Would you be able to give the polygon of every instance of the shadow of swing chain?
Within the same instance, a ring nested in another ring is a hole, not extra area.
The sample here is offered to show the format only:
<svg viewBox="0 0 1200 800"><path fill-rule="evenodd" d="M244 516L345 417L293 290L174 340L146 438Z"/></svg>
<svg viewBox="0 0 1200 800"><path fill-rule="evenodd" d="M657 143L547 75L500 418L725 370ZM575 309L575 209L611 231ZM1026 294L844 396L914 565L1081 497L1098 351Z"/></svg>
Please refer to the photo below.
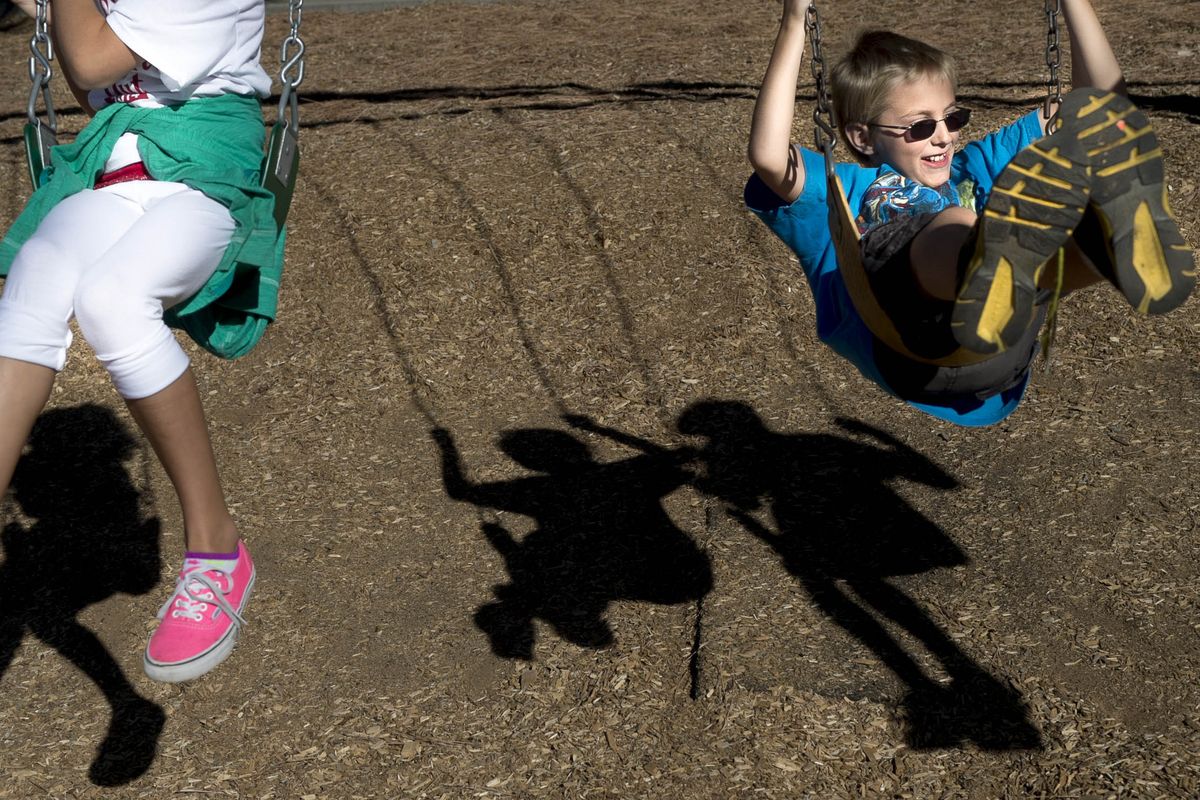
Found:
<svg viewBox="0 0 1200 800"><path fill-rule="evenodd" d="M528 324L521 309L513 284L512 276L506 260L496 243L495 238L481 211L469 198L464 186L411 141L406 139L404 146L429 174L434 175L450 188L460 208L469 219L488 254L490 263L500 284L504 299L511 312L522 348L539 383L560 415L568 415L570 411L550 377L549 373L531 337Z"/></svg>
<svg viewBox="0 0 1200 800"><path fill-rule="evenodd" d="M649 400L653 406L661 428L668 437L676 438L673 424L665 406L664 395L650 371L646 357L636 335L636 325L627 299L616 277L616 265L604 246L606 239L600 214L595 203L579 183L570 177L570 171L559 151L543 138L515 119L511 109L497 109L497 116L544 152L555 176L574 198L584 214L587 232L600 261L606 286L616 305L620 326L631 358L651 396ZM703 661L704 602L706 595L702 593L696 597L688 662L689 696L693 701L701 699L701 686L704 674ZM711 559L709 545L712 539L716 515L710 497L704 499L704 534L698 546L705 557Z"/></svg>

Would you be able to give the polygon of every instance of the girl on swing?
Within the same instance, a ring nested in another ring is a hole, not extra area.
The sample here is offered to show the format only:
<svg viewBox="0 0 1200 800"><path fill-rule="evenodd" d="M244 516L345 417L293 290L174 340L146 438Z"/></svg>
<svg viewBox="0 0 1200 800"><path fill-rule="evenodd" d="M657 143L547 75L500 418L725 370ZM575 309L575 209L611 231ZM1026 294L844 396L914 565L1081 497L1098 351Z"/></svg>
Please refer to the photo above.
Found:
<svg viewBox="0 0 1200 800"><path fill-rule="evenodd" d="M863 267L873 295L915 360L885 345L872 334L849 298L831 238L823 156L789 143L798 77L805 40L805 19L813 0L785 0L781 26L754 111L748 153L754 172L745 189L746 205L796 253L815 296L819 337L877 384L923 411L962 426L995 424L1017 408L1027 384L1047 300L1056 291L1058 272L1049 262L1063 248L1062 293L1107 279L1142 313L1164 313L1184 302L1194 284L1196 267L1167 204L1161 153L1148 120L1126 98L1120 69L1089 0L1061 0L1071 40L1073 85L1058 110L1058 127L1047 137L1048 117L1038 110L955 152L971 112L956 103L956 69L949 55L918 41L885 31L865 32L831 74L832 103L840 135L859 164L836 165L858 227ZM981 355L957 367L935 363L960 348Z"/></svg>
<svg viewBox="0 0 1200 800"><path fill-rule="evenodd" d="M186 355L167 326L181 327L209 351L226 358L242 355L256 343L274 314L284 236L273 220L273 197L258 184L265 138L259 99L270 94L270 79L258 62L264 21L264 0L51 0L50 30L69 86L92 119L72 144L56 147L36 190L0 245L0 273L8 274L0 300L0 486L7 487L32 425L48 399L55 376L64 365L74 319L163 464L181 503L186 549L181 570L146 649L144 667L151 679L173 682L196 678L226 659L235 644L256 573L226 505L196 384ZM36 15L34 0L17 0L29 15Z"/></svg>

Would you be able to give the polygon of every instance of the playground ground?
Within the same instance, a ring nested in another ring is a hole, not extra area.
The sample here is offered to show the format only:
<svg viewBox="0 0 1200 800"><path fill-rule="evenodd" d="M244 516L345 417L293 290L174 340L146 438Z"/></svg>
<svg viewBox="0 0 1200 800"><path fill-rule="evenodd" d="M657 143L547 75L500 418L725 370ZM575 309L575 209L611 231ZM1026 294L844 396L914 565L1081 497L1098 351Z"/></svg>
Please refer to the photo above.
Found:
<svg viewBox="0 0 1200 800"><path fill-rule="evenodd" d="M179 513L162 471L79 338L4 505L0 603L0 731L0 797L404 798L1083 798L1200 796L1200 569L1197 558L1200 307L1195 299L1165 318L1138 319L1112 291L1086 291L1064 305L1055 352L1017 413L995 429L961 430L920 415L878 391L816 342L811 298L790 255L740 205L748 117L776 28L777 2L525 2L437 4L364 13L306 12L302 172L294 206L279 320L250 357L228 364L194 353L228 496L260 570L244 639L227 663L188 686L155 685L141 674L141 652L182 550ZM977 110L975 135L1039 103L1045 74L1041 2L842 0L823 4L827 48L839 53L859 25L880 23L934 41L960 56L961 102ZM1156 124L1169 162L1171 198L1189 242L1200 244L1200 84L1194 69L1200 25L1188 0L1096 1L1136 98ZM1 36L0 217L11 221L27 196L19 138L27 89L25 36ZM281 42L285 17L271 17L267 40ZM67 131L83 123L60 92Z"/></svg>

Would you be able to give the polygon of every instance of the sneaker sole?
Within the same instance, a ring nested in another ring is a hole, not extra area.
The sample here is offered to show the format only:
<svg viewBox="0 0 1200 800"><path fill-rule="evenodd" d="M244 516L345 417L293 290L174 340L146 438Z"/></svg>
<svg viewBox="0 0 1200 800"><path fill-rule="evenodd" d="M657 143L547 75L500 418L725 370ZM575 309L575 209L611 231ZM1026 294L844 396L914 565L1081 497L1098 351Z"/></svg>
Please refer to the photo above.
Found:
<svg viewBox="0 0 1200 800"><path fill-rule="evenodd" d="M230 626L225 635L207 650L190 659L181 662L163 663L152 661L148 655L144 655L143 665L146 675L157 682L177 683L195 679L207 673L227 659L236 644L239 634L239 627L235 624ZM240 615L248 603L256 578L256 571L252 569L251 575L240 605L237 610Z"/></svg>
<svg viewBox="0 0 1200 800"><path fill-rule="evenodd" d="M1092 203L1105 233L1101 244L1110 264L1099 266L1103 272L1107 266L1117 287L1140 314L1160 314L1171 310L1187 299L1197 280L1192 251L1182 236L1167 197L1161 148L1148 117L1119 94L1094 92L1066 123L1076 127L1093 169Z"/></svg>
<svg viewBox="0 0 1200 800"><path fill-rule="evenodd" d="M998 353L1016 344L1033 320L1037 283L1045 264L1062 246L1081 219L1088 200L1090 179L1086 156L1076 137L1059 130L1020 151L997 179L979 220L974 252L970 255L956 301L951 324L953 335L966 348L979 353Z"/></svg>

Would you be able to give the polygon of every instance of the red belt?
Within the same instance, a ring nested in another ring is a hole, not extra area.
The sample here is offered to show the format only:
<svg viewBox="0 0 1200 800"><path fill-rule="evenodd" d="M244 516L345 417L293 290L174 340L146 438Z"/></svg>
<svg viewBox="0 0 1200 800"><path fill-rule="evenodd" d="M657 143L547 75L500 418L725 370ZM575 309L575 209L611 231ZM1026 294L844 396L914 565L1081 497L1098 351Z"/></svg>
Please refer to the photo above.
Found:
<svg viewBox="0 0 1200 800"><path fill-rule="evenodd" d="M136 162L102 174L97 179L93 188L97 190L112 185L129 181L154 180L147 171L143 162Z"/></svg>

